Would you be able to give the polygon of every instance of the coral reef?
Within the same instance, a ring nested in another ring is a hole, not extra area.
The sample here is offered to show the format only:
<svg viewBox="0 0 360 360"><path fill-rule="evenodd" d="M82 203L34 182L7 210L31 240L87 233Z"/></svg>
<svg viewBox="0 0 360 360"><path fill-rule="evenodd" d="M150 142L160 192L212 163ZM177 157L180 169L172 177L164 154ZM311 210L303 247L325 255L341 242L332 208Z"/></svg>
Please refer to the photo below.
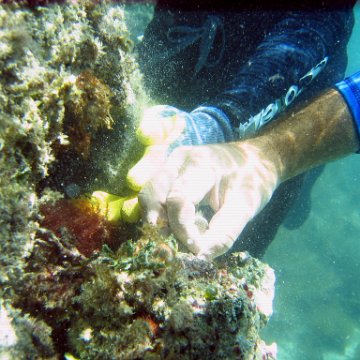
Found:
<svg viewBox="0 0 360 360"><path fill-rule="evenodd" d="M178 251L177 244L174 238L161 236L156 228L144 227L138 241L126 241L115 251L105 246L98 255L89 260L78 252L72 239L64 235L60 238L52 236L45 241L36 240L35 247L26 261L25 275L16 292L13 304L41 324L45 324L52 329L50 339L46 338L37 349L42 358L47 354L68 355L80 359L100 358L105 359L202 359L253 359L274 358L274 348L268 347L260 340L259 331L266 323L271 312L264 301L271 305L275 278L271 269L245 253L235 253L224 263L214 263L199 259L192 255Z"/></svg>
<svg viewBox="0 0 360 360"><path fill-rule="evenodd" d="M108 1L96 2L82 0L56 3L31 1L17 2L0 2L0 255L0 302L3 298L5 310L16 319L16 329L20 327L30 332L28 337L21 331L18 344L26 349L25 353L36 354L33 343L41 343L34 334L42 333L33 329L48 328L42 334L49 333L49 327L35 319L24 316L11 306L11 301L28 268L24 260L33 250L41 229L40 203L51 202L63 197L67 189L75 196L89 189L110 186L112 192L120 191L124 186L120 179L125 179L126 162L135 161L133 139L137 116L145 96L142 91L140 74L131 52L131 45L125 23L123 5ZM13 358L25 358L22 354ZM42 3L47 6L36 6Z"/></svg>
<svg viewBox="0 0 360 360"><path fill-rule="evenodd" d="M156 228L144 227L141 235L135 226L121 227L108 220L86 194L99 189L127 198L125 176L129 167L136 162L143 150L134 140L137 117L146 99L141 86L141 77L131 51L132 45L126 28L124 6L116 2L80 0L51 3L46 1L0 2L0 286L0 319L6 325L8 336L0 337L0 356L12 359L172 359L176 357L187 359L205 358L250 359L272 358L275 349L266 346L258 335L271 313L274 290L274 273L269 267L243 253L234 254L222 263L210 263L178 250L176 242L172 237L163 237Z"/></svg>
<svg viewBox="0 0 360 360"><path fill-rule="evenodd" d="M111 186L111 193L122 189L126 171L125 161L137 161L127 155L133 153L132 134L136 125L136 117L144 97L141 89L140 74L131 53L131 45L126 28L122 5L104 1L99 3L85 0L60 4L53 4L45 7L29 6L15 2L0 5L0 146L1 254L16 253L15 259L22 257L24 250L31 246L38 226L38 199L40 195L51 197L50 192L44 190L48 186L63 193L69 188L77 190L78 194L90 189ZM21 269L14 259L8 261L2 255L2 265ZM107 147L102 144L107 138Z"/></svg>

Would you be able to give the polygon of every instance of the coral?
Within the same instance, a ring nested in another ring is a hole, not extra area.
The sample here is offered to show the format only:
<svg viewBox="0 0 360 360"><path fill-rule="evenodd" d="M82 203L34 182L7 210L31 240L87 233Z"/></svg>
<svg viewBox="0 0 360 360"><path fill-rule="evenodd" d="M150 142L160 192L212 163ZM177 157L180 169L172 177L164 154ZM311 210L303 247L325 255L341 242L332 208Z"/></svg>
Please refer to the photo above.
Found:
<svg viewBox="0 0 360 360"><path fill-rule="evenodd" d="M23 359L25 354L27 359L32 359L36 358L41 354L43 359L55 359L56 353L51 336L52 329L44 321L38 320L28 315L21 317L19 311L13 308L10 304L6 304L6 306L1 306L0 311L0 316L2 331L0 338L0 358L5 359ZM10 342L16 340L16 346L14 347ZM16 321L8 322L15 317ZM7 315L8 320L4 319Z"/></svg>
<svg viewBox="0 0 360 360"><path fill-rule="evenodd" d="M68 330L72 315L71 309L73 298L80 293L81 286L86 280L90 279L94 271L87 264L87 259L64 237L59 239L50 234L45 242L39 239L35 241L33 249L25 261L24 274L14 285L13 306L21 309L23 313L31 316L35 322L45 322L49 329L46 344L40 339L34 338L36 332L32 326L22 330L25 334L30 331L35 352L42 357L46 357L46 353L52 349L53 355L60 352L66 346L65 335Z"/></svg>
<svg viewBox="0 0 360 360"><path fill-rule="evenodd" d="M115 251L106 246L95 256L89 259L79 253L71 239L64 236L59 238L48 232L46 240L36 240L34 248L25 261L25 274L17 284L13 305L29 316L33 325L27 327L36 333L35 323L49 327L43 339L37 335L33 348L44 358L46 353L71 356L81 359L93 358L112 359L172 359L176 357L183 359L205 358L210 359L262 359L265 355L271 359L269 349L259 338L259 331L267 322L269 315L262 312L253 296L249 296L248 289L253 289L254 293L268 286L267 275L273 274L269 267L242 253L233 254L225 263L212 263L179 251L174 238L161 236L155 227L143 227L141 236L136 240L128 240ZM217 289L209 293L209 289Z"/></svg>
<svg viewBox="0 0 360 360"><path fill-rule="evenodd" d="M8 261L4 255L1 262L4 267L22 268L16 263L32 245L38 226L38 200L47 185L62 192L69 188L77 187L79 193L106 184L113 185L111 192L119 191L124 187L122 181L127 169L123 162L131 162L134 151L132 132L136 124L135 116L141 107L142 92L139 71L131 53L122 6L108 1L98 3L86 0L39 7L38 2L18 3L0 4L0 134L1 230L1 254L14 254L15 258ZM78 152L94 155L86 160ZM111 29L105 24L118 24ZM8 270L1 275L7 277ZM109 147L102 145L105 140Z"/></svg>
<svg viewBox="0 0 360 360"><path fill-rule="evenodd" d="M134 161L133 133L143 97L141 86L141 77L131 51L122 5L108 1L98 2L80 0L49 4L45 1L0 2L0 244L0 298L17 302L24 313L14 311L16 330L24 334L28 331L28 341L14 349L14 358L26 358L26 352L32 358L43 357L41 348L54 349L54 344L44 346L45 341L37 337L33 326L20 326L25 320L26 314L33 314L35 321L39 321L38 311L50 314L46 309L57 309L53 314L63 314L67 301L55 298L62 293L69 299L77 291L81 275L76 272L65 276L58 262L57 255L70 256L64 249L72 248L73 260L82 254L74 246L74 238L64 232L56 241L53 235L42 233L41 224L40 203L50 203L64 197L64 191L68 185L79 194L102 184L121 184L112 187L111 191L121 190L122 185L118 178L125 178L126 168L124 162ZM39 246L53 248L39 252L43 257L41 265L33 269L29 264ZM24 303L28 294L20 291L22 287L38 297L38 302ZM111 24L113 20L118 26L111 31L103 24ZM56 338L56 330L51 322L52 337ZM89 155L86 162L79 152ZM99 233L108 231L101 224ZM34 283L24 281L30 277ZM55 251L57 244L64 244ZM59 280L59 286L51 281ZM31 339L39 345L35 347Z"/></svg>
<svg viewBox="0 0 360 360"><path fill-rule="evenodd" d="M206 358L211 359L223 358L232 359L261 359L265 353L260 348L265 349L259 337L259 331L266 323L268 316L262 313L257 307L253 297L249 297L245 288L250 287L255 290L261 290L263 285L262 281L271 270L253 258L239 254L234 254L229 262L217 266L209 262L178 251L174 239L164 238L151 229L145 227L143 236L135 242L130 241L124 244L115 252L108 250L102 252L96 261L101 265L102 272L97 274L95 280L83 287L82 292L76 299L79 308L84 315L75 325L71 338L73 355L83 358L95 357L100 348L104 348L103 359L119 358L124 359L171 359L177 357L184 359ZM218 289L209 300L207 295L209 286ZM84 340L81 335L86 329L92 334L90 339ZM171 251L171 257L157 256L163 253L165 244L167 254ZM113 271L109 273L109 268L103 268L106 263ZM101 297L106 292L107 300ZM91 322L83 320L91 318Z"/></svg>
<svg viewBox="0 0 360 360"><path fill-rule="evenodd" d="M141 87L141 78L132 54L122 6L108 2L96 3L84 0L69 4L27 8L15 3L0 6L0 72L1 78L0 105L4 118L1 125L1 144L9 149L18 148L36 179L48 177L46 184L54 185L64 182L90 183L92 179L98 179L97 188L105 178L114 183L125 174L124 161L128 161L129 153L126 149L134 143L134 128L145 97ZM97 148L87 162L83 162L83 157L77 158L78 153L88 158L93 148ZM64 175L62 169L68 164L74 169ZM107 176L97 178L97 171L107 172ZM73 149L75 154L60 154ZM101 146L106 140L110 148Z"/></svg>

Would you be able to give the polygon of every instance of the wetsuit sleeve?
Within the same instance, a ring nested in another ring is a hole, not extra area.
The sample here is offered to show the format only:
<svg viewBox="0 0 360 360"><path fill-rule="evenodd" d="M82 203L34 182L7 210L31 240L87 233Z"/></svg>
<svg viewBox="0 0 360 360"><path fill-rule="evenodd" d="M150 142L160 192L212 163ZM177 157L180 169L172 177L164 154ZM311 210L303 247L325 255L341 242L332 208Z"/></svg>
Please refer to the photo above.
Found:
<svg viewBox="0 0 360 360"><path fill-rule="evenodd" d="M316 93L314 89L320 91L340 80L343 76L346 66L346 47L353 25L353 14L351 7L346 9L331 11L319 11L289 12L288 16L277 23L272 31L268 33L244 66L240 68L226 90L213 99L205 104L219 108L228 116L234 128L239 131L239 138L250 136L288 106L300 94L313 91L312 96ZM315 81L313 79L321 73Z"/></svg>
<svg viewBox="0 0 360 360"><path fill-rule="evenodd" d="M358 136L360 142L360 71L338 83L336 85L337 90L341 93L345 100L353 117Z"/></svg>

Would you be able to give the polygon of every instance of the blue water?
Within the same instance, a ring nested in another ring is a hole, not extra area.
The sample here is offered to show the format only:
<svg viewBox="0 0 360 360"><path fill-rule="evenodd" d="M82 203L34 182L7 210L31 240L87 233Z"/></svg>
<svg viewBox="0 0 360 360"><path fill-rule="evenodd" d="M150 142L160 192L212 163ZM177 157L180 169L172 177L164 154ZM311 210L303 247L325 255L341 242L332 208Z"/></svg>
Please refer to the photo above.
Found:
<svg viewBox="0 0 360 360"><path fill-rule="evenodd" d="M278 360L341 360L360 359L360 155L353 155L347 158L329 164L313 188L311 195L312 204L310 218L298 229L290 231L282 227L268 250L265 259L276 271L277 276L275 312L264 334L267 341L277 341L279 349ZM356 25L348 48L349 60L347 75L360 70L360 4L355 7Z"/></svg>

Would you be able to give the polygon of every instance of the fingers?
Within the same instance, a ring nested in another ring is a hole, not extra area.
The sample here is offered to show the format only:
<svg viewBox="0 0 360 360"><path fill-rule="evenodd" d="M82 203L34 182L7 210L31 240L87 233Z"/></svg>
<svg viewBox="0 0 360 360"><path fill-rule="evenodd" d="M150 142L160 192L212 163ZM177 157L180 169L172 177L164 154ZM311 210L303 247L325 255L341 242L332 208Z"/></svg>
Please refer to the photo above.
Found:
<svg viewBox="0 0 360 360"><path fill-rule="evenodd" d="M145 152L144 155L139 162L135 164L135 166L130 169L127 175L127 183L129 188L137 192L140 191L143 186L162 168L166 159L167 147L166 145L154 145L148 147Z"/></svg>
<svg viewBox="0 0 360 360"><path fill-rule="evenodd" d="M138 196L141 208L144 216L144 220L152 224L157 224L161 221L167 221L167 217L165 209L167 197L174 181L177 177L185 156L183 152L175 150L163 165L160 171L156 172L155 176L143 186Z"/></svg>
<svg viewBox="0 0 360 360"><path fill-rule="evenodd" d="M149 223L155 225L160 223L160 219L167 222L167 218L165 208L166 197L170 186L170 177L166 173L162 172L161 176L157 177L147 183L141 190L138 195L138 197L144 220Z"/></svg>
<svg viewBox="0 0 360 360"><path fill-rule="evenodd" d="M213 217L210 222L208 230L200 237L194 241L199 249L198 255L210 259L212 259L223 254L229 250L241 233L248 222L252 219L253 215L248 212L244 209L245 205L242 201L242 197L236 197L237 202L225 203Z"/></svg>
<svg viewBox="0 0 360 360"><path fill-rule="evenodd" d="M169 193L166 203L170 226L176 237L191 251L199 256L212 259L223 254L230 249L245 227L248 222L261 210L263 203L258 195L258 189L254 188L244 187L245 180L241 177L234 177L230 179L224 178L220 176L221 180L217 179L217 174L213 173L211 167L207 172L205 168L198 167L194 168L189 165L183 175L176 179L173 187ZM214 196L213 192L217 198L216 202L218 206L214 215L205 231L201 231L197 222L197 217L195 206L207 196ZM198 179L201 186L197 184L196 179ZM197 173L196 177L193 175Z"/></svg>
<svg viewBox="0 0 360 360"><path fill-rule="evenodd" d="M144 113L136 134L139 141L146 146L144 154L140 161L128 171L126 182L129 188L137 193L143 188L145 184L156 175L163 166L168 154L168 147L170 143L174 142L186 127L186 120L182 112L172 106L160 105L146 109ZM107 218L111 221L123 221L133 223L138 221L140 217L140 210L138 199L135 195L130 197L123 198L105 193L101 192L95 192L93 197L99 203L99 207ZM142 192L140 196L143 200L143 207L149 208L148 217L151 223L156 223L159 217L165 218L162 204L165 193L169 187L168 175L164 173L160 173L159 180L153 182L147 189Z"/></svg>
<svg viewBox="0 0 360 360"><path fill-rule="evenodd" d="M135 223L140 220L141 217L140 208L137 196L133 196L131 197L127 197L124 202L122 206L121 213L121 220L122 220L127 223Z"/></svg>
<svg viewBox="0 0 360 360"><path fill-rule="evenodd" d="M139 197L148 220L155 224L161 219L168 223L176 237L182 242L194 253L209 259L215 258L230 249L249 221L266 205L277 185L276 169L265 163L257 151L244 145L240 148L225 144L194 147L182 147L175 149L166 162L164 167L145 187ZM204 198L216 213L204 231L200 229L206 222L202 221L200 227L196 207Z"/></svg>
<svg viewBox="0 0 360 360"><path fill-rule="evenodd" d="M210 221L208 230L204 234L194 241L199 249L198 255L206 258L211 259L223 254L230 249L240 235L247 224L260 212L270 199L272 193L275 187L272 183L268 184L270 188L266 191L262 190L263 186L253 186L252 184L256 183L256 178L251 177L250 179L246 176L237 176L230 183L226 183L226 189L219 189L224 195L222 205Z"/></svg>
<svg viewBox="0 0 360 360"><path fill-rule="evenodd" d="M216 175L211 167L207 166L202 166L197 163L191 164L185 164L180 170L180 174L174 181L168 194L166 201L166 207L170 226L176 237L181 241L193 252L197 253L199 250L193 239L198 239L201 235L201 231L198 225L198 216L196 213L196 207L208 194L214 186L216 182Z"/></svg>
<svg viewBox="0 0 360 360"><path fill-rule="evenodd" d="M94 191L90 197L90 201L94 204L101 215L108 221L116 223L116 222L123 221L130 223L134 223L138 221L140 217L140 208L138 202L137 196L133 195L125 197L123 197L101 191Z"/></svg>
<svg viewBox="0 0 360 360"><path fill-rule="evenodd" d="M136 133L138 140L147 147L142 158L134 167L129 170L127 177L127 183L130 188L137 192L156 174L163 165L168 153L168 146L177 139L186 127L186 120L180 111L170 106L161 105L151 107L145 110Z"/></svg>
<svg viewBox="0 0 360 360"><path fill-rule="evenodd" d="M192 252L208 258L213 258L226 252L233 244L247 223L255 214L257 207L249 199L248 188L244 190L238 177L225 176L220 167L213 166L213 162L209 160L209 153L198 148L195 153L191 148L182 147L175 150L168 159L163 169L149 182L145 186L139 195L139 200L147 221L154 224L164 221L168 223L175 236ZM199 226L199 217L196 211L196 207L202 200L210 198L212 204L216 204L214 210L218 210L212 219L207 229L200 229L205 225L203 220Z"/></svg>

